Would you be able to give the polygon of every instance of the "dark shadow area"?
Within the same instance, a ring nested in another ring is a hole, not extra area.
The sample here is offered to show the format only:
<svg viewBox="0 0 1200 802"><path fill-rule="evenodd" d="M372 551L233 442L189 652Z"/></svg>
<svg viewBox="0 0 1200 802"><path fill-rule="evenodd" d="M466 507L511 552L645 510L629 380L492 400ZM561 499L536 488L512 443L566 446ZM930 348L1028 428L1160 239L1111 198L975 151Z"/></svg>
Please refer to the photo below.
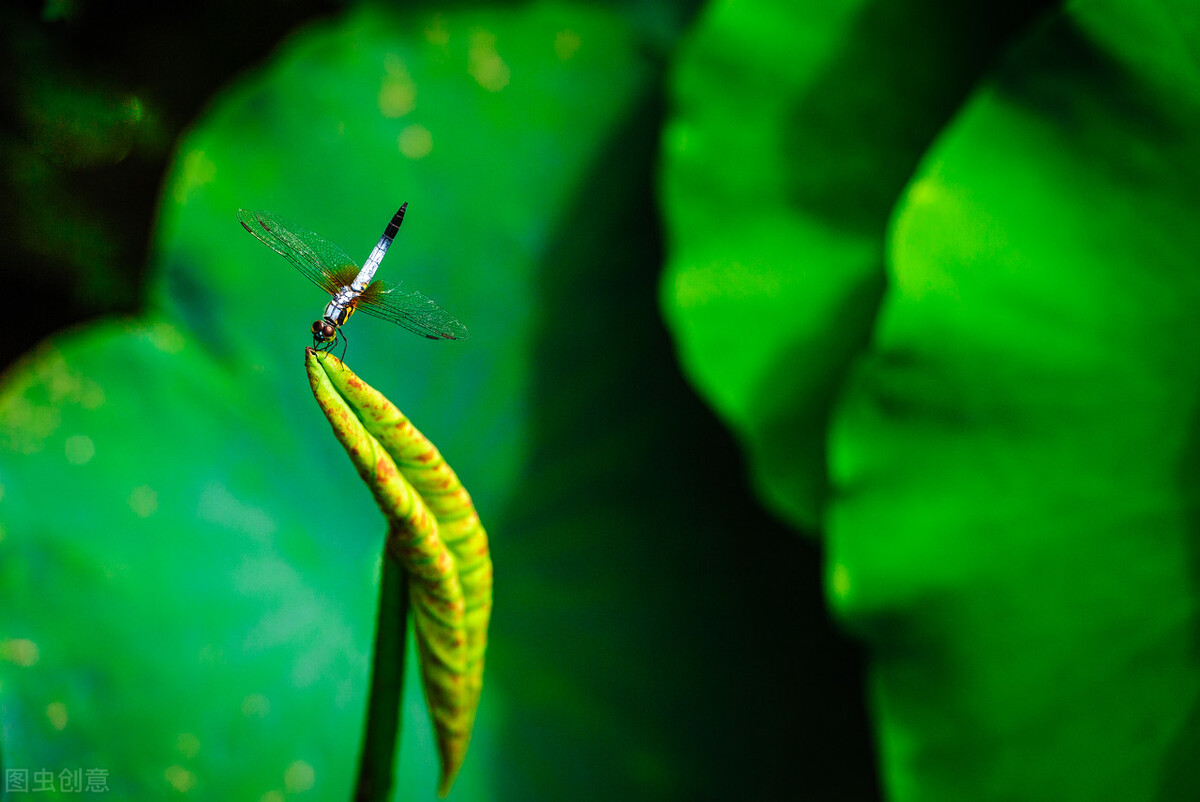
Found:
<svg viewBox="0 0 1200 802"><path fill-rule="evenodd" d="M154 4L79 0L61 3L25 2L4 4L0 11L0 237L7 245L0 270L21 298L0 349L0 370L53 331L108 313L134 313L141 308L149 242L161 183L177 138L219 88L274 49L286 32L314 16L338 11L342 4L328 0L303 0L299 2Z"/></svg>
<svg viewBox="0 0 1200 802"><path fill-rule="evenodd" d="M658 309L658 281L665 256L654 185L663 99L646 98L612 137L582 185L589 188L565 214L542 268L541 330L531 408L541 411L529 453L525 492L511 508L492 514L497 580L495 615L488 659L493 676L525 677L505 711L501 742L524 745L522 765L506 768L499 799L524 799L531 789L549 793L574 783L576 799L836 799L848 802L881 798L862 690L862 656L831 624L822 597L820 550L811 541L768 516L750 491L735 441L683 380Z"/></svg>
<svg viewBox="0 0 1200 802"><path fill-rule="evenodd" d="M792 202L832 227L882 237L896 199L930 145L995 63L1006 53L1014 38L1058 3L1047 0L1021 0L1011 3L959 3L943 0L882 0L867 4L845 36L839 54L791 113L788 163L799 167L790 180Z"/></svg>
<svg viewBox="0 0 1200 802"><path fill-rule="evenodd" d="M1197 788L1196 745L1200 743L1200 702L1191 699L1182 725L1165 752L1165 758L1160 771L1160 780L1154 799L1163 802L1174 802L1181 799L1200 799L1200 792ZM1188 529L1188 565L1191 584L1195 588L1200 588L1200 410L1194 410L1189 426L1188 447L1179 465L1178 490L1180 497L1186 501ZM1192 616L1192 634L1188 647L1193 663L1200 665L1200 635L1195 627L1196 621Z"/></svg>

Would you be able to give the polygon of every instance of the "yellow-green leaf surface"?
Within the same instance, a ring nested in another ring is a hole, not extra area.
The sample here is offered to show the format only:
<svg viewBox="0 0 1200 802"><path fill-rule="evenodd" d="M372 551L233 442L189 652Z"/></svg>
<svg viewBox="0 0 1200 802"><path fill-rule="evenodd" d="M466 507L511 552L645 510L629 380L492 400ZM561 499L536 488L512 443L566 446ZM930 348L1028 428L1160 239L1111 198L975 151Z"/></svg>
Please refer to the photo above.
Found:
<svg viewBox="0 0 1200 802"><path fill-rule="evenodd" d="M360 380L339 359L308 349L305 361L313 393L340 441L389 522L387 549L402 562L411 580L408 584L424 683L442 762L439 796L447 794L464 760L481 692L488 623L492 605L492 566L485 532L466 490L435 448L388 399Z"/></svg>
<svg viewBox="0 0 1200 802"><path fill-rule="evenodd" d="M453 465L489 529L502 578L487 646L487 684L451 800L782 798L801 782L820 796L874 798L853 654L825 620L815 553L761 513L746 493L733 444L681 379L654 301L662 254L653 183L662 110L661 77L682 13L667 5L534 2L519 5L351 10L291 34L268 60L214 98L181 142L158 209L144 317L66 330L6 375L0 394L0 698L5 768L105 770L113 799L345 800L354 786L380 577L381 514L302 383L298 356L328 297L240 228L237 208L267 209L316 231L363 260L400 203L409 201L405 222L378 275L429 295L471 329L467 342L432 342L360 313L345 326L350 365L408 413ZM416 658L407 667L394 798L431 799L438 785L438 756ZM438 516L434 489L408 479Z"/></svg>

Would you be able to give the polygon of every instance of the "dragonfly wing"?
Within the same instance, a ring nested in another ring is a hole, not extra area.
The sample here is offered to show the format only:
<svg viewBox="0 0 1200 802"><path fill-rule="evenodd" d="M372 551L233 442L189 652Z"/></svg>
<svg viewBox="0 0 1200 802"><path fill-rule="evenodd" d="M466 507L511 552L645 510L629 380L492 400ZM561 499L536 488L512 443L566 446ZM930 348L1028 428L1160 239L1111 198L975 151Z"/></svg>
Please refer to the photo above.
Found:
<svg viewBox="0 0 1200 802"><path fill-rule="evenodd" d="M305 276L330 294L336 294L339 289L352 281L358 270L358 264L338 246L318 234L271 213L261 211L257 212L239 209L237 215L244 228L262 242L285 258Z"/></svg>
<svg viewBox="0 0 1200 802"><path fill-rule="evenodd" d="M413 332L431 339L445 339L458 340L470 338L467 328L452 315L441 308L432 300L420 292L393 286L381 280L376 280L364 291L358 300L357 309L369 315L395 323Z"/></svg>

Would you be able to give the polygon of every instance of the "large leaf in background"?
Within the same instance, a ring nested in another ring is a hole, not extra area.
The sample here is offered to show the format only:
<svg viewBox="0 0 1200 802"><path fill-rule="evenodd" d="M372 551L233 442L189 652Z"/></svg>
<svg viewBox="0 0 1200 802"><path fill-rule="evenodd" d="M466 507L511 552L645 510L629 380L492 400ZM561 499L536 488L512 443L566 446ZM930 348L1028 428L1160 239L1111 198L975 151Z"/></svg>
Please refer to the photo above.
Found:
<svg viewBox="0 0 1200 802"><path fill-rule="evenodd" d="M745 443L758 489L776 511L809 530L818 523L826 487L825 440L831 404L852 356L866 343L882 287L885 229L893 204L928 144L1010 36L1047 2L1036 0L983 5L935 0L836 0L814 3L765 0L742 2L714 2L680 54L672 81L676 113L665 133L663 199L670 233L670 256L662 287L664 308L689 378Z"/></svg>
<svg viewBox="0 0 1200 802"><path fill-rule="evenodd" d="M896 800L1194 800L1197 793L1196 754L1200 752L1200 594L1197 553L1200 542L1200 344L1196 323L1200 300L1200 13L1192 3L1079 2L1018 48L934 147L898 209L890 246L891 286L869 358L857 374L832 442L837 497L830 519L831 588L840 612L873 648L872 684L887 783Z"/></svg>
<svg viewBox="0 0 1200 802"><path fill-rule="evenodd" d="M363 12L296 38L265 72L224 96L183 146L168 188L158 231L159 313L148 326L101 325L65 336L9 378L5 402L3 632L36 644L37 664L5 675L5 757L9 767L104 767L115 791L133 798L159 798L170 785L225 799L256 799L265 793L313 789L332 799L349 789L361 719L372 613L372 576L384 525L306 396L301 360L307 326L324 305L323 295L237 225L237 206L272 208L304 221L364 256L399 201L410 200L410 215L384 269L442 301L475 330L471 348L448 349L360 317L349 330L355 367L406 399L413 416L477 483L480 505L494 510L520 485L525 404L537 269L567 198L577 191L598 146L650 85L651 67L632 53L637 38L620 19L578 8L537 6L524 11L399 17ZM401 764L405 786L429 794L435 786L429 730L414 693L404 730L420 766ZM477 788L491 774L484 731L459 789Z"/></svg>
<svg viewBox="0 0 1200 802"><path fill-rule="evenodd" d="M871 648L873 696L888 797L897 800L1195 800L1195 756L1200 749L1197 544L1200 497L1200 352L1195 323L1200 302L1200 143L1200 18L1191 4L1127 2L1077 3L1014 50L938 141L899 203L886 249L890 286L869 354L856 373L831 440L833 499L827 523L830 592L841 617ZM812 484L795 467L821 440L820 426L776 429L756 405L780 392L776 407L804 422L824 387L797 356L827 360L830 348L847 352L845 326L867 318L831 314L832 282L842 280L846 298L861 273L845 269L846 229L813 227L794 214L792 239L770 232L717 247L718 209L735 216L771 173L825 176L832 198L859 185L865 163L840 157L865 133L852 130L790 162L768 138L749 162L739 142L762 134L752 96L733 93L703 99L714 121L668 136L670 179L689 190L666 193L678 240L666 298L692 377L746 438L780 506L801 521L814 510ZM711 77L761 66L801 29L772 20L760 25L759 49L728 47L728 36L698 39L692 64L680 70L683 90L693 69ZM868 51L873 27L849 26L820 40L837 54ZM878 46L866 84L894 84L894 50ZM946 26L945 38L975 38L979 27L929 15L918 24ZM709 23L750 24L752 4L728 4ZM758 216L775 221L781 208L807 207L780 189ZM952 68L922 74L925 89L961 80ZM888 169L862 198L886 197L897 176ZM728 278L735 259L748 263L753 284ZM793 108L808 108L806 86L791 89ZM900 93L895 114L923 113ZM922 39L911 37L903 55L921 58ZM864 4L858 21L889 4ZM851 104L858 90L838 82Z"/></svg>
<svg viewBox="0 0 1200 802"><path fill-rule="evenodd" d="M346 798L362 719L382 521L311 402L301 360L308 326L326 299L289 266L239 228L236 208L268 208L322 233L362 259L401 200L410 201L407 219L379 274L426 292L471 327L471 341L433 343L360 315L348 325L350 365L397 401L457 468L493 537L498 587L483 699L470 751L453 796L488 799L778 798L798 788L850 800L875 797L852 657L823 619L815 554L762 517L742 491L733 448L679 378L652 299L661 253L650 183L659 119L654 52L662 38L594 7L536 3L515 9L391 14L367 10L295 35L264 70L218 99L181 146L157 228L153 311L143 321L105 323L61 335L8 376L2 398L0 631L5 767L104 768L117 796L161 799L175 787L203 799ZM429 798L437 766L415 672L408 676L398 798Z"/></svg>

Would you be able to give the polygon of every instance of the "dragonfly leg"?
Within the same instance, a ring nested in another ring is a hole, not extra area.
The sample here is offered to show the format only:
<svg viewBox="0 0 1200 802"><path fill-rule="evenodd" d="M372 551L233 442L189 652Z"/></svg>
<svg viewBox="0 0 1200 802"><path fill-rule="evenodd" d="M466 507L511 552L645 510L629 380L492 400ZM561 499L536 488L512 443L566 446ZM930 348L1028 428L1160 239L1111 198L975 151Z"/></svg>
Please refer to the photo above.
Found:
<svg viewBox="0 0 1200 802"><path fill-rule="evenodd" d="M348 346L348 341L344 332L339 327L339 333L343 342L343 351L341 357L341 361L345 362L344 361L346 350Z"/></svg>
<svg viewBox="0 0 1200 802"><path fill-rule="evenodd" d="M332 340L320 339L314 337L313 346L314 350L318 352L319 358L323 359L325 354L330 353L336 346L337 339Z"/></svg>

